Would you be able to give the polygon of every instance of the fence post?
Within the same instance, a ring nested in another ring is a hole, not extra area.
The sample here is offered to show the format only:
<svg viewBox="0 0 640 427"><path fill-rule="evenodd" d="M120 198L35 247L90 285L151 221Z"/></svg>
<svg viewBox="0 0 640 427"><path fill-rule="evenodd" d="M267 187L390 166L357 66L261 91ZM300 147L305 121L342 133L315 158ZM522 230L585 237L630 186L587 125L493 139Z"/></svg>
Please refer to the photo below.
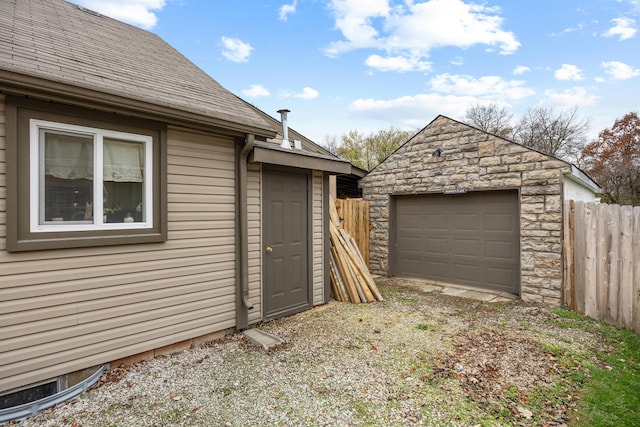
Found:
<svg viewBox="0 0 640 427"><path fill-rule="evenodd" d="M597 307L597 319L603 319L606 317L608 301L609 273L607 267L607 256L608 252L607 245L607 223L609 215L609 205L603 204L596 205L598 212L597 231L596 235L597 257L596 263L597 271L596 289Z"/></svg>
<svg viewBox="0 0 640 427"><path fill-rule="evenodd" d="M583 287L584 307L584 313L588 316L593 317L597 317L597 304L596 300L597 290L597 265L596 261L597 255L597 246L596 242L597 228L598 221L597 216L599 211L594 203L584 203L585 226L584 235L585 254Z"/></svg>
<svg viewBox="0 0 640 427"><path fill-rule="evenodd" d="M609 273L608 306L607 315L605 320L611 324L617 325L619 317L619 291L620 287L619 260L620 232L620 205L610 205L608 224L608 243L607 266Z"/></svg>
<svg viewBox="0 0 640 427"><path fill-rule="evenodd" d="M564 252L564 290L563 294L564 304L572 310L576 309L575 305L576 299L575 295L576 291L574 251L575 247L574 236L574 208L575 202L572 200L566 200L564 203L564 240L563 244Z"/></svg>
<svg viewBox="0 0 640 427"><path fill-rule="evenodd" d="M638 333L640 333L640 207L637 206L633 208L633 216L632 220L633 224L633 237L632 241L633 255L632 259L633 261L633 285L632 289L633 295L632 302L633 300L632 315L632 328Z"/></svg>

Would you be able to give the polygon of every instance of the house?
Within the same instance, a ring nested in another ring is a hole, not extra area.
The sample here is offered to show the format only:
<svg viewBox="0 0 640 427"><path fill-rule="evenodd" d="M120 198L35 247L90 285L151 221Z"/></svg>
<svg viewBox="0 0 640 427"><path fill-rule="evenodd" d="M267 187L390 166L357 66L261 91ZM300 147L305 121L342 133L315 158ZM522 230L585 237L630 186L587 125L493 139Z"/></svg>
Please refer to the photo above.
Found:
<svg viewBox="0 0 640 427"><path fill-rule="evenodd" d="M441 283L451 283L479 289L489 289L519 296L524 300L557 307L561 304L563 276L562 254L563 246L563 199L595 201L600 188L586 175L571 164L443 116L439 116L361 180L364 198L370 201L371 238L370 251L370 269L379 274L420 278Z"/></svg>
<svg viewBox="0 0 640 427"><path fill-rule="evenodd" d="M181 349L263 321L304 310L329 300L329 281L327 272L329 175L351 173L351 164L315 148L281 148L271 122L224 88L156 35L61 0L1 1L0 7L0 409L73 388L104 364L136 360Z"/></svg>

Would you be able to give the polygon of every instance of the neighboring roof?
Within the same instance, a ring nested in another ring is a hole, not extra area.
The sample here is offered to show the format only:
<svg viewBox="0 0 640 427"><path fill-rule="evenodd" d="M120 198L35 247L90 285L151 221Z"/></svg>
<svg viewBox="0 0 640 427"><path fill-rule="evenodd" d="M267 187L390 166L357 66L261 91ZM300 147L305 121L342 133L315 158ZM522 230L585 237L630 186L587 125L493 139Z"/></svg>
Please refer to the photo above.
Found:
<svg viewBox="0 0 640 427"><path fill-rule="evenodd" d="M123 103L128 100L140 110L145 105L157 106L169 116L171 111L179 111L176 117L190 118L218 126L227 126L238 130L247 128L259 134L273 136L273 129L252 109L155 34L132 26L61 0L1 0L0 5L0 87L47 87L47 83L61 91L76 87L114 96Z"/></svg>
<svg viewBox="0 0 640 427"><path fill-rule="evenodd" d="M602 193L602 188L591 178L583 171L575 165L571 165L572 167L572 173L565 176L580 184L592 191L596 193Z"/></svg>

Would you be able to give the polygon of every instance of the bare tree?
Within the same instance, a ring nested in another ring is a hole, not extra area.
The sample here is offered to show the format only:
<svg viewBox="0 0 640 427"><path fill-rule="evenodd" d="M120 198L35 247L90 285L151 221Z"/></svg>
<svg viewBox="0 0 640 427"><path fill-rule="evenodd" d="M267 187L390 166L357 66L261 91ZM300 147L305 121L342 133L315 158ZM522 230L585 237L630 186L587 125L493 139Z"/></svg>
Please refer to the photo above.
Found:
<svg viewBox="0 0 640 427"><path fill-rule="evenodd" d="M477 128L482 130L502 137L509 138L513 131L513 114L509 113L504 107L501 107L494 103L489 104L475 104L466 110L464 122Z"/></svg>
<svg viewBox="0 0 640 427"><path fill-rule="evenodd" d="M325 140L324 144L321 144L324 148L328 150L331 154L338 156L339 155L338 151L339 145L337 137L335 134L331 134L333 135L325 135Z"/></svg>
<svg viewBox="0 0 640 427"><path fill-rule="evenodd" d="M557 112L551 107L533 107L528 110L518 123L514 131L514 140L523 145L554 156L572 162L576 162L585 143L586 135L590 126L589 119L578 119L578 107Z"/></svg>

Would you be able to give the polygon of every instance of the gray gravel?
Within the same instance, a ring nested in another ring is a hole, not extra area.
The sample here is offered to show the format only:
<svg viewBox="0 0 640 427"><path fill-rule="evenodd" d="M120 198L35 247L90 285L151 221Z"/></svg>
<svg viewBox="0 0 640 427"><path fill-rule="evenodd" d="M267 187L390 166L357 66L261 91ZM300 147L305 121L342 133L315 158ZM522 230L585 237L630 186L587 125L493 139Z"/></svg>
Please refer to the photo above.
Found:
<svg viewBox="0 0 640 427"><path fill-rule="evenodd" d="M492 413L476 395L483 382L489 382L486 395L478 397L492 403L509 384L524 393L534 384L546 382L546 364L553 368L554 362L540 347L539 342L568 347L573 351L585 351L598 340L553 325L553 316L546 310L516 302L489 304L423 292L420 287L381 278L378 283L386 298L386 302L356 305L335 302L283 319L260 325L262 329L285 340L285 344L268 352L251 345L239 334L185 352L140 363L125 370L114 370L110 378L81 397L23 422L24 426L202 426L397 425L456 426L481 425ZM478 340L497 346L508 340L510 344L483 363L477 357L481 352L468 350ZM537 413L540 423L554 424L553 416ZM535 372L527 370L529 352L535 363ZM562 412L555 420L556 426L567 419ZM480 376L489 366L492 374L485 379ZM531 417L527 409L518 407L517 411ZM476 394L470 394L466 384L472 385Z"/></svg>

